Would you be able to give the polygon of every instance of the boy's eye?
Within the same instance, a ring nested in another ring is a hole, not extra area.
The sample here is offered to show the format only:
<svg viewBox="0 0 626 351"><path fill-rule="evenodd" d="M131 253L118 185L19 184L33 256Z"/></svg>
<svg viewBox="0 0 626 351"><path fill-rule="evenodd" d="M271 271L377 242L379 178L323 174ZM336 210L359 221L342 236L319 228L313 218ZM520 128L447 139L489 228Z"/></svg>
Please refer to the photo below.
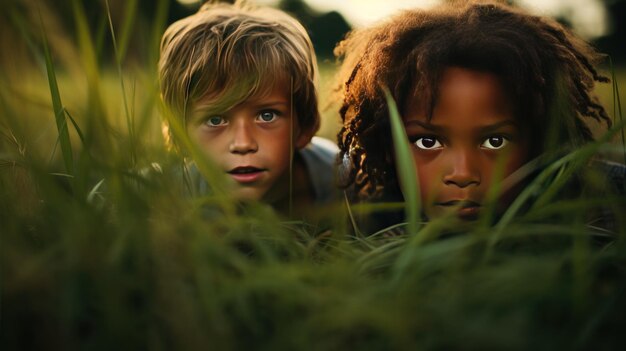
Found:
<svg viewBox="0 0 626 351"><path fill-rule="evenodd" d="M481 145L482 148L493 150L497 150L502 148L508 144L508 139L502 136L493 136L486 139L485 140Z"/></svg>
<svg viewBox="0 0 626 351"><path fill-rule="evenodd" d="M437 149L442 148L442 145L438 139L434 137L419 137L414 143L418 148L428 150Z"/></svg>
<svg viewBox="0 0 626 351"><path fill-rule="evenodd" d="M227 124L227 120L220 116L213 116L209 118L208 118L205 123L206 124L212 127L223 125Z"/></svg>
<svg viewBox="0 0 626 351"><path fill-rule="evenodd" d="M258 115L257 120L258 120L262 122L270 122L274 121L277 117L277 113L274 111L263 111Z"/></svg>

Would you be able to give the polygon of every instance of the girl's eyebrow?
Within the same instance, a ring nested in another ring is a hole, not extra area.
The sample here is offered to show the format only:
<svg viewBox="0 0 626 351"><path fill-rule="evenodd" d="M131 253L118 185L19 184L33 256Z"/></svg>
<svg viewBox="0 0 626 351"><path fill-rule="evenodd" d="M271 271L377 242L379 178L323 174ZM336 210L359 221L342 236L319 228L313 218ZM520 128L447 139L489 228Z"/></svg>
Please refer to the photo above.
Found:
<svg viewBox="0 0 626 351"><path fill-rule="evenodd" d="M518 129L518 125L513 119L508 119L503 121L481 127L481 131L485 133L489 133L497 130L504 127L508 126L512 126ZM413 123L425 129L430 130L436 132L445 131L446 127L435 125L434 124L413 119L405 122L405 126L411 126Z"/></svg>
<svg viewBox="0 0 626 351"><path fill-rule="evenodd" d="M416 124L421 127L428 130L434 131L436 132L441 131L446 128L429 123L413 119L408 121L407 122L406 120L404 124L407 126L411 126L412 124Z"/></svg>
<svg viewBox="0 0 626 351"><path fill-rule="evenodd" d="M518 124L513 120L512 119L508 119L491 125L487 125L481 129L486 133L492 132L504 127L511 126L518 128Z"/></svg>

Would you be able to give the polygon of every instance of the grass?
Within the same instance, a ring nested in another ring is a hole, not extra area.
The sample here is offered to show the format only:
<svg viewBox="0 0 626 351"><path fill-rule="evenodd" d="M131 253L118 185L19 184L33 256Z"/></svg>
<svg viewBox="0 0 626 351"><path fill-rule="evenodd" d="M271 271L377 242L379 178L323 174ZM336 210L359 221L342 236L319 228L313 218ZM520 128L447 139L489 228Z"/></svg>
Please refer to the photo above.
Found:
<svg viewBox="0 0 626 351"><path fill-rule="evenodd" d="M178 161L162 147L153 53L138 65L124 60L120 51L108 63L102 62L86 26L78 1L74 10L81 32L76 43L80 70L57 64L52 41L50 56L38 40L37 49L15 59L22 63L3 65L0 77L0 341L2 349L107 349L121 345L129 349L505 349L608 349L623 346L626 304L624 224L610 245L602 245L603 233L586 224L587 212L599 204L624 206L624 198L553 199L511 216L497 226L481 225L464 228L445 218L422 226L417 234L354 236L343 213L335 215L331 229L322 233L310 224L287 221L263 205L250 205L226 216L207 214L206 205L228 200L209 197L191 199L180 196L180 181L174 172L168 172ZM540 195L551 196L561 163L548 164L545 175L532 185ZM607 149L604 141L564 157L579 163L598 149ZM146 171L156 161L165 172ZM36 39L40 30L22 34Z"/></svg>

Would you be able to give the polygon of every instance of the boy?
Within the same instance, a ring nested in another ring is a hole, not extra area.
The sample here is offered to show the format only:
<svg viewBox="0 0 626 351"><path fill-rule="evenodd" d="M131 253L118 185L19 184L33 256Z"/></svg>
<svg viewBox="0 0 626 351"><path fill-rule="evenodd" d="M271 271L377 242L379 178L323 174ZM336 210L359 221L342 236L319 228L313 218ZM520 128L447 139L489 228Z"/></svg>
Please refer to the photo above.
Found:
<svg viewBox="0 0 626 351"><path fill-rule="evenodd" d="M317 74L316 59L311 42L304 28L296 20L279 10L236 4L206 3L198 12L171 25L162 38L159 71L162 96L166 105L184 129L191 142L228 178L235 198L239 200L260 200L270 204L281 213L289 213L292 202L296 213L314 204L324 204L334 200L333 163L338 150L332 142L313 137L320 124L315 84ZM190 169L191 184L195 193L206 194L209 187L193 164Z"/></svg>

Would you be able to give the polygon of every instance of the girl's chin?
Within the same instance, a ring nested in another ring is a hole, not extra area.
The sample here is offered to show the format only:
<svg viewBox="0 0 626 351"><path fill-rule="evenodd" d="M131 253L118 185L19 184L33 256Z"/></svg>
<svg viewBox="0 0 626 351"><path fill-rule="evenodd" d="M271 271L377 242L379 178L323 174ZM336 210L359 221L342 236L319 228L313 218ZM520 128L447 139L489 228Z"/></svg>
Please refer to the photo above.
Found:
<svg viewBox="0 0 626 351"><path fill-rule="evenodd" d="M479 219L481 212L482 206L474 206L459 208L452 207L446 206L435 206L427 210L427 219L433 220L444 217L449 218L455 217L463 221L474 221Z"/></svg>

